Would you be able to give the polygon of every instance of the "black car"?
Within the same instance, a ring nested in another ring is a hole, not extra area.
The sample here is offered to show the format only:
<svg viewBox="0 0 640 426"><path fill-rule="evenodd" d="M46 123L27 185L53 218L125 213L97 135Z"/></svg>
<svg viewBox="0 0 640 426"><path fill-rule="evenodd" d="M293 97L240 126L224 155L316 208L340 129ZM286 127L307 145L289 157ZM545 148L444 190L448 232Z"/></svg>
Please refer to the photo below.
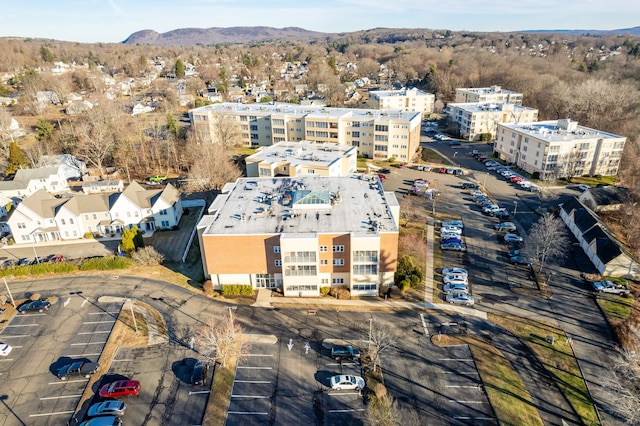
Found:
<svg viewBox="0 0 640 426"><path fill-rule="evenodd" d="M465 189L479 189L479 185L475 183L469 182L463 182L462 184L462 188Z"/></svg>
<svg viewBox="0 0 640 426"><path fill-rule="evenodd" d="M191 378L191 384L199 386L204 385L206 382L208 370L208 364L201 361L199 361L194 365L194 369Z"/></svg>
<svg viewBox="0 0 640 426"><path fill-rule="evenodd" d="M48 310L51 304L50 302L41 300L37 300L35 301L27 302L23 304L18 308L18 312L23 314L29 311L34 311L43 312L44 310Z"/></svg>
<svg viewBox="0 0 640 426"><path fill-rule="evenodd" d="M524 265L528 266L533 264L533 263L529 258L522 256L514 256L510 258L510 263L518 265Z"/></svg>
<svg viewBox="0 0 640 426"><path fill-rule="evenodd" d="M60 368L57 374L58 378L62 380L66 380L69 376L82 376L86 378L90 378L99 368L99 364L96 362L89 362L77 361L68 364Z"/></svg>
<svg viewBox="0 0 640 426"><path fill-rule="evenodd" d="M391 170L387 168L382 168L378 171L383 174L387 174L391 173Z"/></svg>

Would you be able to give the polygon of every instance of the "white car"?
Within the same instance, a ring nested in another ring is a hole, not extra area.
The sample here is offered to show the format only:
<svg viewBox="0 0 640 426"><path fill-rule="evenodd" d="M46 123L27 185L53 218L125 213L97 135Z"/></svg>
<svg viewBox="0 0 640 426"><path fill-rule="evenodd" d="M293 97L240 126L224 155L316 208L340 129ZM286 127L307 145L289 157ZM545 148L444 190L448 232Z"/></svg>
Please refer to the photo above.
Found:
<svg viewBox="0 0 640 426"><path fill-rule="evenodd" d="M591 188L589 185L584 184L580 184L576 186L579 190L584 192L585 191Z"/></svg>
<svg viewBox="0 0 640 426"><path fill-rule="evenodd" d="M462 229L464 228L462 221L446 221L448 222L443 222L441 226L444 227L449 226L456 227Z"/></svg>
<svg viewBox="0 0 640 426"><path fill-rule="evenodd" d="M507 242L523 242L523 237L520 236L516 234L511 233L508 233L504 236L504 240Z"/></svg>
<svg viewBox="0 0 640 426"><path fill-rule="evenodd" d="M443 239L456 238L460 238L461 234L456 233L452 232L442 232L441 234L441 238Z"/></svg>
<svg viewBox="0 0 640 426"><path fill-rule="evenodd" d="M468 276L468 272L466 269L454 267L452 268L445 268L441 271L444 276L453 274L462 275Z"/></svg>
<svg viewBox="0 0 640 426"><path fill-rule="evenodd" d="M498 205L494 204L492 204L482 208L483 213L489 213L501 210L503 208Z"/></svg>
<svg viewBox="0 0 640 426"><path fill-rule="evenodd" d="M524 180L517 183L521 188L525 189L529 188L532 184L531 182Z"/></svg>
<svg viewBox="0 0 640 426"><path fill-rule="evenodd" d="M468 289L467 285L463 284L448 284L444 285L443 289L445 293L468 293Z"/></svg>
<svg viewBox="0 0 640 426"><path fill-rule="evenodd" d="M487 195L484 191L477 189L470 192L470 195L475 196L485 196Z"/></svg>
<svg viewBox="0 0 640 426"><path fill-rule="evenodd" d="M12 349L12 347L8 344L1 342L0 343L0 356L8 356Z"/></svg>
<svg viewBox="0 0 640 426"><path fill-rule="evenodd" d="M465 305L470 306L474 304L474 297L467 293L452 293L445 296L446 302L454 304L461 304Z"/></svg>
<svg viewBox="0 0 640 426"><path fill-rule="evenodd" d="M458 235L461 235L462 233L462 229L457 227L449 226L444 226L440 228L440 232L443 233L450 233Z"/></svg>
<svg viewBox="0 0 640 426"><path fill-rule="evenodd" d="M502 222L497 224L493 227L498 231L508 231L506 232L514 231L517 229L516 225L512 222Z"/></svg>
<svg viewBox="0 0 640 426"><path fill-rule="evenodd" d="M330 387L335 390L360 390L364 388L365 382L363 378L358 376L348 375L338 375L330 377Z"/></svg>
<svg viewBox="0 0 640 426"><path fill-rule="evenodd" d="M468 283L468 276L466 275L459 274L455 274L451 275L444 275L443 280L444 284L462 284L467 285Z"/></svg>

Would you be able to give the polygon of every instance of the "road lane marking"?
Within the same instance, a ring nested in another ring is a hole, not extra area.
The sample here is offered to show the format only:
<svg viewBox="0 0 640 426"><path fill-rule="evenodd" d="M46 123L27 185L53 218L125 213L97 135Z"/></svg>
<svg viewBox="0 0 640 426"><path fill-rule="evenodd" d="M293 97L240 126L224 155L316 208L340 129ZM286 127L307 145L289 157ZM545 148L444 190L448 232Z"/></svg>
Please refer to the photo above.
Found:
<svg viewBox="0 0 640 426"><path fill-rule="evenodd" d="M70 414L76 412L74 411L63 411L59 412L53 412L49 413L35 414L29 415L29 417L35 417L50 416L57 415Z"/></svg>
<svg viewBox="0 0 640 426"><path fill-rule="evenodd" d="M247 356L254 357L252 356L259 357L272 357L275 355L271 354L250 354Z"/></svg>
<svg viewBox="0 0 640 426"><path fill-rule="evenodd" d="M109 320L105 321L95 321L85 322L81 323L84 325L99 324L108 323L112 323L116 322L112 320Z"/></svg>
<svg viewBox="0 0 640 426"><path fill-rule="evenodd" d="M189 395L200 394L204 394L212 392L210 390L206 390L204 391L189 391Z"/></svg>
<svg viewBox="0 0 640 426"><path fill-rule="evenodd" d="M16 338L27 337L31 337L31 335L6 335L2 334L1 336L3 339L10 338Z"/></svg>
<svg viewBox="0 0 640 426"><path fill-rule="evenodd" d="M264 384L269 384L272 382L270 381L262 381L244 380L236 380L233 382L238 383L247 383Z"/></svg>
<svg viewBox="0 0 640 426"><path fill-rule="evenodd" d="M474 360L472 359L458 359L448 358L444 358L442 359L438 359L441 361L452 361L469 362Z"/></svg>
<svg viewBox="0 0 640 426"><path fill-rule="evenodd" d="M102 333L110 333L111 331L112 330L108 330L107 331L103 331L85 332L81 332L77 334L79 335L95 334Z"/></svg>
<svg viewBox="0 0 640 426"><path fill-rule="evenodd" d="M444 374L474 374L478 375L479 373L477 371L461 372L451 372L447 371L445 372L441 372Z"/></svg>
<svg viewBox="0 0 640 426"><path fill-rule="evenodd" d="M115 311L117 312L91 312L87 314L89 315L109 315L118 314L119 312Z"/></svg>
<svg viewBox="0 0 640 426"><path fill-rule="evenodd" d="M74 343L70 345L72 346L79 346L83 345L98 344L104 344L107 342L105 341L101 342L96 342L78 343Z"/></svg>
<svg viewBox="0 0 640 426"><path fill-rule="evenodd" d="M359 365L356 363L352 363L354 362L348 363L346 362L341 364L339 363L328 363L324 365L329 366L337 366L339 365L346 366Z"/></svg>
<svg viewBox="0 0 640 426"><path fill-rule="evenodd" d="M19 324L15 325L9 325L5 326L5 328L14 327L24 327L39 326L39 324L24 324L22 325Z"/></svg>
<svg viewBox="0 0 640 426"><path fill-rule="evenodd" d="M480 386L476 385L447 385L444 387L449 388L477 388Z"/></svg>
<svg viewBox="0 0 640 426"><path fill-rule="evenodd" d="M336 410L329 410L329 413L339 413L356 412L361 412L366 410L364 409L340 409Z"/></svg>
<svg viewBox="0 0 640 426"><path fill-rule="evenodd" d="M38 398L41 400L49 400L58 399L73 398L77 398L83 396L80 394L76 395L68 395L64 396L48 397Z"/></svg>
<svg viewBox="0 0 640 426"><path fill-rule="evenodd" d="M267 415L270 413L266 412L246 412L232 411L228 411L228 414L247 415Z"/></svg>
<svg viewBox="0 0 640 426"><path fill-rule="evenodd" d="M100 353L91 353L87 354L81 354L65 355L65 357L73 358L77 357L81 357L98 356L102 354Z"/></svg>
<svg viewBox="0 0 640 426"><path fill-rule="evenodd" d="M484 402L482 401L472 401L460 400L456 400L450 399L449 402L454 402L464 404L481 404Z"/></svg>
<svg viewBox="0 0 640 426"><path fill-rule="evenodd" d="M86 382L90 380L88 379L80 379L76 380L62 380L55 382L49 382L48 385L53 385L69 383Z"/></svg>
<svg viewBox="0 0 640 426"><path fill-rule="evenodd" d="M241 369L265 369L272 370L272 367L261 367L243 366L239 366L236 368Z"/></svg>

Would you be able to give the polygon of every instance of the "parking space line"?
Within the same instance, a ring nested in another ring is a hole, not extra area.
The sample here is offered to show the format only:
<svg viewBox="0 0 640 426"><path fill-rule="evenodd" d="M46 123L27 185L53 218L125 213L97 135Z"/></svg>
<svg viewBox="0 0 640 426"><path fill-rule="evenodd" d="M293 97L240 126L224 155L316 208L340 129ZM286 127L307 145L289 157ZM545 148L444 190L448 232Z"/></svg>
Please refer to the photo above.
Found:
<svg viewBox="0 0 640 426"><path fill-rule="evenodd" d="M449 358L445 358L443 359L438 359L441 361L452 361L469 362L474 360L472 359L457 359Z"/></svg>
<svg viewBox="0 0 640 426"><path fill-rule="evenodd" d="M202 394L206 394L211 392L210 390L206 390L204 391L189 391L189 395Z"/></svg>
<svg viewBox="0 0 640 426"><path fill-rule="evenodd" d="M112 330L108 330L107 331L103 331L85 332L81 332L77 334L79 335L98 334L101 333L110 333L111 331Z"/></svg>
<svg viewBox="0 0 640 426"><path fill-rule="evenodd" d="M81 357L98 356L102 354L100 353L91 353L87 354L81 354L65 355L65 357L73 358L77 357Z"/></svg>
<svg viewBox="0 0 640 426"><path fill-rule="evenodd" d="M345 392L339 391L335 390L337 391L328 391L327 394L333 396L342 396L346 395L350 396L354 395L358 395L361 394L357 391L351 392Z"/></svg>
<svg viewBox="0 0 640 426"><path fill-rule="evenodd" d="M6 325L5 328L14 327L24 327L39 326L39 324L18 324L16 325Z"/></svg>
<svg viewBox="0 0 640 426"><path fill-rule="evenodd" d="M450 399L449 402L452 402L464 404L481 404L484 402L482 401L474 401L458 400L454 400Z"/></svg>
<svg viewBox="0 0 640 426"><path fill-rule="evenodd" d="M1 335L3 339L10 338L16 338L27 337L31 337L31 335L5 335L3 334Z"/></svg>
<svg viewBox="0 0 640 426"><path fill-rule="evenodd" d="M476 385L445 385L446 388L477 388L480 386Z"/></svg>
<svg viewBox="0 0 640 426"><path fill-rule="evenodd" d="M63 411L59 412L53 412L49 413L33 414L29 415L29 417L35 417L50 416L57 415L70 414L75 412L73 411Z"/></svg>
<svg viewBox="0 0 640 426"><path fill-rule="evenodd" d="M234 383L247 383L264 384L269 384L272 382L270 381L262 381L244 380L235 380Z"/></svg>
<svg viewBox="0 0 640 426"><path fill-rule="evenodd" d="M72 343L71 346L79 346L83 345L98 344L105 344L106 342L107 341L103 341L101 342L96 342L78 343Z"/></svg>
<svg viewBox="0 0 640 426"><path fill-rule="evenodd" d="M91 312L87 314L90 315L105 315L110 314L108 315L117 314L120 312Z"/></svg>
<svg viewBox="0 0 640 426"><path fill-rule="evenodd" d="M480 374L476 371L462 372L453 372L447 371L445 372L441 372L444 374L474 374L478 375Z"/></svg>
<svg viewBox="0 0 640 426"><path fill-rule="evenodd" d="M270 396L266 396L250 395L236 395L232 394L231 397L234 398L257 398L259 399L270 398Z"/></svg>
<svg viewBox="0 0 640 426"><path fill-rule="evenodd" d="M275 355L271 354L250 354L247 356L252 357L272 357Z"/></svg>
<svg viewBox="0 0 640 426"><path fill-rule="evenodd" d="M69 383L86 382L90 381L88 380L90 379L79 379L77 380L62 380L55 382L49 382L48 385L53 385Z"/></svg>
<svg viewBox="0 0 640 426"><path fill-rule="evenodd" d="M13 346L13 350L14 349L22 348L24 346Z"/></svg>
<svg viewBox="0 0 640 426"><path fill-rule="evenodd" d="M44 313L31 313L29 314L23 314L19 316L21 317L25 317L40 316L44 316L48 314Z"/></svg>
<svg viewBox="0 0 640 426"><path fill-rule="evenodd" d="M329 413L339 413L356 412L361 412L366 410L364 409L341 409L337 410L329 410Z"/></svg>
<svg viewBox="0 0 640 426"><path fill-rule="evenodd" d="M346 363L346 362L341 364L339 363L328 363L324 365L329 366L336 366L340 365L345 366L351 366L358 365L358 363L353 363L355 362Z"/></svg>
<svg viewBox="0 0 640 426"><path fill-rule="evenodd" d="M267 415L270 413L266 412L246 412L232 411L228 411L228 414L247 415Z"/></svg>
<svg viewBox="0 0 640 426"><path fill-rule="evenodd" d="M112 320L109 320L105 321L96 321L84 322L81 324L85 325L98 324L109 323L113 323L116 321Z"/></svg>
<svg viewBox="0 0 640 426"><path fill-rule="evenodd" d="M479 420L495 420L495 418L489 417L480 417L462 416L453 416L454 419L467 420L472 420L470 419Z"/></svg>
<svg viewBox="0 0 640 426"><path fill-rule="evenodd" d="M83 396L80 394L76 395L68 395L52 397L48 397L38 398L41 400L49 400L58 399L73 398L77 398Z"/></svg>
<svg viewBox="0 0 640 426"><path fill-rule="evenodd" d="M13 361L13 359L2 358L4 359L0 359L0 361L6 361L4 362Z"/></svg>
<svg viewBox="0 0 640 426"><path fill-rule="evenodd" d="M132 359L116 359L111 362L124 362L135 361Z"/></svg>
<svg viewBox="0 0 640 426"><path fill-rule="evenodd" d="M270 370L273 368L271 367L261 367L243 366L239 366L236 368L241 369L266 369Z"/></svg>

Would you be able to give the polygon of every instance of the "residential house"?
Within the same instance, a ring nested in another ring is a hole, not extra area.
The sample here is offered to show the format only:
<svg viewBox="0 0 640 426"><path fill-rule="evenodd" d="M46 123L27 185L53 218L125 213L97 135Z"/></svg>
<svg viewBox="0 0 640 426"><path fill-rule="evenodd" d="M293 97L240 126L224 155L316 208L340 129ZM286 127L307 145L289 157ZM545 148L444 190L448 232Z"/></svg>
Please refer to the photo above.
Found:
<svg viewBox="0 0 640 426"><path fill-rule="evenodd" d="M32 169L19 169L16 173L12 181L0 181L0 195L10 198L17 198L22 199L32 194L41 189L51 193L60 193L68 191L67 178L65 174L64 168L61 164L60 166L55 166Z"/></svg>
<svg viewBox="0 0 640 426"><path fill-rule="evenodd" d="M604 276L619 277L636 280L640 279L640 265L631 256L629 252L615 237L606 225L599 219L597 215L584 205L576 197L561 205L560 216L578 241L581 247L600 274Z"/></svg>
<svg viewBox="0 0 640 426"><path fill-rule="evenodd" d="M55 219L56 209L61 205L68 201L68 199L57 198L43 189L40 189L35 192L23 200L12 212L7 220L7 224L10 229L16 244L21 244L36 243L42 241L61 240L59 229ZM76 230L76 238L81 237Z"/></svg>
<svg viewBox="0 0 640 426"><path fill-rule="evenodd" d="M103 181L90 181L82 183L82 189L83 193L88 194L120 192L124 191L124 184L122 180L107 180Z"/></svg>
<svg viewBox="0 0 640 426"><path fill-rule="evenodd" d="M225 284L239 284L250 285L254 288L271 288L282 287L285 296L319 296L321 287L347 287L353 296L378 296L381 287L392 284L397 262L399 204L393 192L385 192L379 179L371 179L360 176L328 177L306 175L294 178L285 177L264 179L242 178L224 189L197 225L197 229L205 275L218 288Z"/></svg>
<svg viewBox="0 0 640 426"><path fill-rule="evenodd" d="M605 211L615 211L620 209L624 203L632 201L632 196L631 192L627 187L607 185L586 190L578 198L581 203L588 207L593 211L597 213Z"/></svg>
<svg viewBox="0 0 640 426"><path fill-rule="evenodd" d="M47 155L41 156L38 162L39 167L60 167L62 168L61 172L67 180L81 178L86 171L86 163L79 160L70 154L61 154L57 155Z"/></svg>
<svg viewBox="0 0 640 426"><path fill-rule="evenodd" d="M536 178L547 180L570 176L589 175L613 176L617 174L626 138L606 132L585 127L569 119L535 122L513 123L498 123L496 139L494 150L502 160L516 165Z"/></svg>

